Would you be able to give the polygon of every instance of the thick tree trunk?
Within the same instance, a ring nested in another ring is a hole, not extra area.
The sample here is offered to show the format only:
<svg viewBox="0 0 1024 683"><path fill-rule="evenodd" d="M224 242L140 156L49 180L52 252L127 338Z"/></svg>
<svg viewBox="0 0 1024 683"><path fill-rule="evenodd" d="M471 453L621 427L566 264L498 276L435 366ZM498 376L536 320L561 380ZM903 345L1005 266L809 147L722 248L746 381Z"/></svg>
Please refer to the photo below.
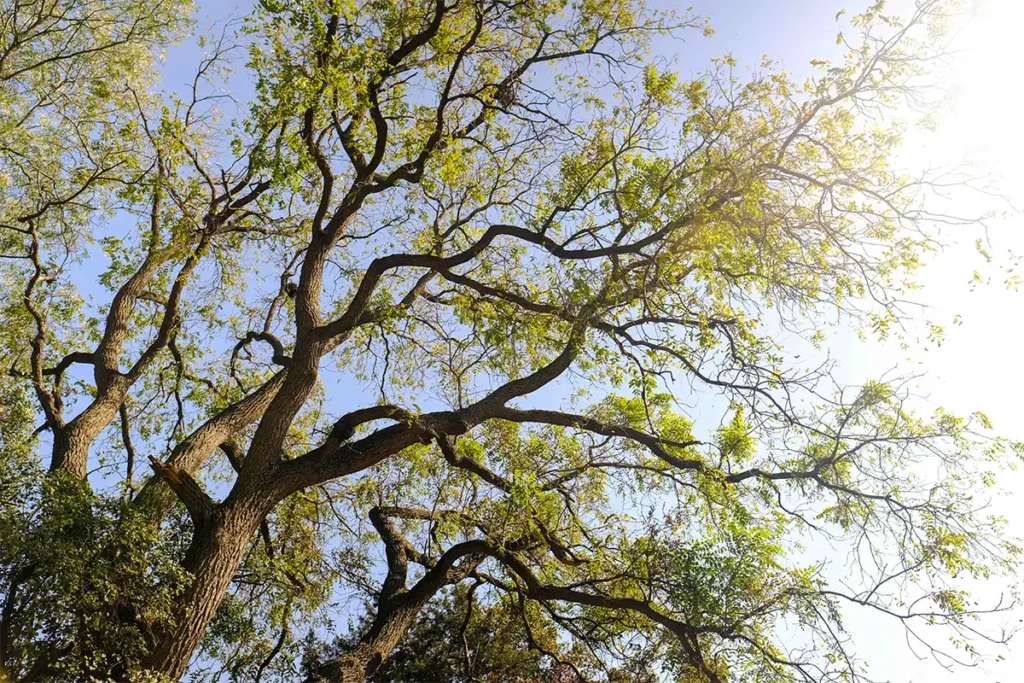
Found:
<svg viewBox="0 0 1024 683"><path fill-rule="evenodd" d="M64 428L54 430L54 439L51 458L50 473L64 473L77 480L83 481L87 478L88 460L88 454L91 441L83 438L80 432Z"/></svg>
<svg viewBox="0 0 1024 683"><path fill-rule="evenodd" d="M103 430L116 417L124 395L124 387L119 386L109 390L102 398L98 399L65 426L54 429L54 440L50 468L50 472L62 472L82 481L86 480L88 472L89 451L94 441Z"/></svg>
<svg viewBox="0 0 1024 683"><path fill-rule="evenodd" d="M267 505L261 505L254 501L236 501L221 506L197 536L190 554L188 570L195 575L192 583L179 601L173 617L173 623L149 658L148 667L176 681L184 674L195 651L199 645L243 558L248 544L267 512Z"/></svg>

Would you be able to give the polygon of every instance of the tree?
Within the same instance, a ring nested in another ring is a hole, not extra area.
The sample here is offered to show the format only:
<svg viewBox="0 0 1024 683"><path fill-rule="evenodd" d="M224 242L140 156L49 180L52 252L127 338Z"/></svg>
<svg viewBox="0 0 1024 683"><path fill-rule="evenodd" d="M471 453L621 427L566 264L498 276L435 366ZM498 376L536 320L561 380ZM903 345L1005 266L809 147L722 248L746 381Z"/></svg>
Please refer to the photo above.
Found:
<svg viewBox="0 0 1024 683"><path fill-rule="evenodd" d="M482 583L473 583L466 591L444 596L428 605L419 615L403 641L369 680L375 683L408 683L430 681L475 682L517 681L521 683L536 681L577 681L582 680L565 660L571 654L563 652L557 638L557 630L549 620L539 629L523 618L519 604L505 603L481 604L477 595ZM333 643L331 647L320 650L307 668L317 669L317 662L340 656L356 647L360 635L372 625L364 624L360 628ZM541 614L530 613L530 620L542 620Z"/></svg>
<svg viewBox="0 0 1024 683"><path fill-rule="evenodd" d="M900 139L894 111L927 104L928 78L949 9L939 0L922 0L904 23L883 13L881 3L855 18L848 57L799 84L767 62L743 82L727 56L690 81L648 55L653 36L709 29L699 17L651 12L636 0L394 2L353 5L332 0L261 1L239 35L212 39L188 96L160 96L146 85L151 55L182 26L177 8L106 0L4 4L4 54L12 54L3 98L26 113L2 124L17 132L4 155L3 278L22 298L6 302L0 338L11 369L4 379L3 488L0 671L11 680L295 678L305 645L308 680L362 681L374 675L411 630L423 628L446 593L475 586L492 614L517 617L535 663L570 680L643 680L653 670L681 681L862 681L862 667L843 628L843 607L856 604L898 621L941 663L973 663L977 638L1004 641L973 621L1007 606L977 607L958 579L1011 573L1020 550L976 496L1022 449L990 434L985 416L915 415L899 381L830 391L829 364L801 371L784 341L796 333L820 348L827 320L884 334L903 319L900 299L934 242L930 223L970 223L931 209L929 176L906 176L890 163ZM256 95L234 120L220 115L219 83L238 41L246 49ZM314 647L338 599L354 590L372 599L366 623L336 649ZM93 278L79 260L96 239L104 249L106 301L94 307L79 292ZM847 546L851 566L838 578L812 557L822 539ZM691 422L683 393L728 412L717 429ZM101 75L128 64L128 84L114 93ZM154 475L139 477L138 452L148 453Z"/></svg>

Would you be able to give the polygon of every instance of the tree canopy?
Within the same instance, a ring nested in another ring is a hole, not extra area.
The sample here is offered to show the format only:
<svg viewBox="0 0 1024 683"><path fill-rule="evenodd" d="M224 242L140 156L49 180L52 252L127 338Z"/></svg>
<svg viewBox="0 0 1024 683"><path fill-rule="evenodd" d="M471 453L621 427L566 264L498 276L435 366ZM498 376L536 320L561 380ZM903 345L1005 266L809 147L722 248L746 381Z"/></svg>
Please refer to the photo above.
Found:
<svg viewBox="0 0 1024 683"><path fill-rule="evenodd" d="M1003 643L1009 634L989 622L1012 603L977 604L970 580L1009 581L1021 550L986 504L998 471L1020 459L1021 446L996 436L982 413L962 416L914 401L905 380L874 378L849 388L834 382L827 333L835 326L882 338L903 324L915 273L936 247L935 225L971 227L933 199L936 177L898 167L903 114L928 109L953 5L939 0L918 0L910 17L888 16L881 1L844 24L844 57L791 76L766 59L744 75L728 55L696 75L675 71L665 46L712 30L699 15L651 10L639 0L260 1L246 19L202 36L203 57L185 94L158 89L159 54L194 30L188 3L127 0L2 0L0 11L0 273L9 295L0 307L0 681L411 681L829 682L873 680L844 624L851 608L902 624L912 647L948 667L979 662L978 640ZM253 85L232 91L232 67Z"/></svg>

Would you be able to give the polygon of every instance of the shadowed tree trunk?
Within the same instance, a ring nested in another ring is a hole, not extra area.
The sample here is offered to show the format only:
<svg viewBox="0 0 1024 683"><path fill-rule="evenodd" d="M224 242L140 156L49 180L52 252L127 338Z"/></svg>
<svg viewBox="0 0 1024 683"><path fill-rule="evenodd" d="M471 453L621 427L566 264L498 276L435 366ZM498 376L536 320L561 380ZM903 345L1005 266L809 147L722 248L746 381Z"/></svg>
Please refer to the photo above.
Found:
<svg viewBox="0 0 1024 683"><path fill-rule="evenodd" d="M306 679L307 683L362 683L368 679L398 645L414 622L427 600L419 604L405 604L399 607L378 610L370 628L360 639L357 645L344 655L317 668L316 672Z"/></svg>
<svg viewBox="0 0 1024 683"><path fill-rule="evenodd" d="M307 683L361 683L371 676L398 645L428 602L445 586L463 580L474 570L483 558L481 551L486 549L486 544L479 541L469 541L455 545L436 560L423 556L397 530L381 509L375 507L370 513L370 519L385 545L388 570L378 598L377 608L370 626L351 650L332 660L318 665L307 679ZM428 568L425 575L410 588L405 587L410 559Z"/></svg>

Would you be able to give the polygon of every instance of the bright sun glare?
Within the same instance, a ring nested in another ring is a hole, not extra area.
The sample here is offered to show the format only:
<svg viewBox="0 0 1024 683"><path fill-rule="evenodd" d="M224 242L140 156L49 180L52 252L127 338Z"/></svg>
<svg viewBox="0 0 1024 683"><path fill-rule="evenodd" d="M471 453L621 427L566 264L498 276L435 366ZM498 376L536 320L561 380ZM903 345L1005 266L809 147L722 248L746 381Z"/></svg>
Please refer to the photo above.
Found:
<svg viewBox="0 0 1024 683"><path fill-rule="evenodd" d="M919 275L924 288L910 297L926 305L921 311L921 322L933 322L947 326L947 339L940 348L906 350L897 346L849 349L854 363L880 371L896 366L924 371L919 390L934 404L962 412L982 410L992 418L999 432L1011 438L1024 438L1024 424L1020 419L1020 386L1024 385L1024 367L1006 360L1018 357L1020 340L1024 335L1024 286L1019 292L1002 285L1010 254L1024 255L1024 214L1010 210L1024 211L1024 89L1024 0L965 0L974 16L956 42L951 86L953 97L933 132L912 134L908 140L908 165L948 168L966 162L972 176L992 175L994 186L1011 204L984 195L957 197L956 214L969 215L994 207L1007 209L1006 214L987 222L988 244L997 260L985 266L974 245L978 230L958 228L943 231L942 241L949 246ZM901 635L873 618L859 623L865 648L882 679L935 683L986 683L1024 680L1024 642L1014 640L1004 662L950 675L928 660L920 661L906 653ZM1024 514L1019 497L993 500L994 510L1010 519L1010 532L1024 537ZM1024 472L1003 473L1003 484L1010 491L1024 491ZM983 268L991 283L973 289L968 283L973 268ZM985 596L986 587L978 586L977 593ZM953 320L963 320L963 327L956 327Z"/></svg>
<svg viewBox="0 0 1024 683"><path fill-rule="evenodd" d="M906 154L909 167L959 168L974 179L971 186L984 187L996 194L957 193L950 210L959 217L976 216L990 211L997 215L985 220L985 231L955 228L942 230L941 241L948 246L921 275L924 302L931 308L923 314L926 321L948 326L954 318L970 324L964 330L991 345L991 338L1017 337L1024 333L1024 323L1017 323L1021 316L1007 316L1007 310L1021 310L1021 295L1002 286L1008 277L1024 275L1020 272L1007 272L1024 253L1024 163L1024 93L1019 86L1024 80L1024 0L965 0L972 18L954 39L951 60L950 98L933 132L917 131L908 136ZM990 284L973 292L966 284L976 267L981 271L982 279ZM975 240L980 237L995 260L987 265L975 249Z"/></svg>
<svg viewBox="0 0 1024 683"><path fill-rule="evenodd" d="M1000 184L1003 191L1019 200L1024 198L1024 171L1020 163L1024 149L1024 94L1019 87L1024 78L1024 37L1021 32L1024 21L1024 0L981 0L975 3L973 19L961 37L962 41L954 58L955 78L954 82L955 96L951 111L939 128L940 139L949 149L960 151L968 159L1001 176L1004 182Z"/></svg>

